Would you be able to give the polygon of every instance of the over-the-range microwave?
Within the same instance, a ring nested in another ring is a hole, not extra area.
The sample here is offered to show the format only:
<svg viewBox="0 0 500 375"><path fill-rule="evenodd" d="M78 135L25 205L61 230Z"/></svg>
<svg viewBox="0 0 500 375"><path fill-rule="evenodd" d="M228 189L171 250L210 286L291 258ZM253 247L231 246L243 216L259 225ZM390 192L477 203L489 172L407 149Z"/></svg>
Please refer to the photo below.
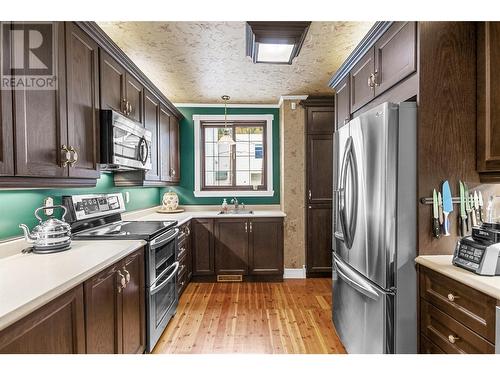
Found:
<svg viewBox="0 0 500 375"><path fill-rule="evenodd" d="M152 135L150 131L144 128L142 124L134 121L114 110L101 110L100 115L100 125L101 145L100 149L101 163L101 170L108 171L133 170L150 170L152 166L151 163L151 147Z"/></svg>

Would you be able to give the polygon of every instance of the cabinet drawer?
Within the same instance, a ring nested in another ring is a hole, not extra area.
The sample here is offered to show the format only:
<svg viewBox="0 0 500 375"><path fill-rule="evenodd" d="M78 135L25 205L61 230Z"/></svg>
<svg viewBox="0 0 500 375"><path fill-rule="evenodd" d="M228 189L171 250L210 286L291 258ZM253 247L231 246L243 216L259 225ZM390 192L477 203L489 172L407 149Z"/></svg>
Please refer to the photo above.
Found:
<svg viewBox="0 0 500 375"><path fill-rule="evenodd" d="M421 331L426 336L446 353L463 354L493 354L495 349L492 344L436 307L422 299L420 306L421 320Z"/></svg>
<svg viewBox="0 0 500 375"><path fill-rule="evenodd" d="M445 352L438 346L428 339L425 335L421 334L420 337L420 349L419 354L445 354Z"/></svg>
<svg viewBox="0 0 500 375"><path fill-rule="evenodd" d="M420 267L420 296L475 332L486 338L491 342L495 342L495 314L496 300L476 290L424 267Z"/></svg>

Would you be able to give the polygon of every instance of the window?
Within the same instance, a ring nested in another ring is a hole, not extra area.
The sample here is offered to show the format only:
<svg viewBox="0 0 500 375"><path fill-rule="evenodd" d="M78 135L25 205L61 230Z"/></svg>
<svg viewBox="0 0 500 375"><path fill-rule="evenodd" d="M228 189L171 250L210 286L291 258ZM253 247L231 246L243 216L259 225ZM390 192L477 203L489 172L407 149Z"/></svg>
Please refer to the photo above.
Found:
<svg viewBox="0 0 500 375"><path fill-rule="evenodd" d="M228 115L226 128L225 126L223 116L211 116L193 115L195 122L195 196L272 196L272 141L272 115ZM227 134L234 140L235 144L217 142L223 134Z"/></svg>
<svg viewBox="0 0 500 375"><path fill-rule="evenodd" d="M266 126L265 122L250 122L236 121L226 126L222 123L206 122L201 122L202 136L202 177L202 190L266 190L266 170L264 145ZM234 145L218 142L224 133L229 134L235 142Z"/></svg>

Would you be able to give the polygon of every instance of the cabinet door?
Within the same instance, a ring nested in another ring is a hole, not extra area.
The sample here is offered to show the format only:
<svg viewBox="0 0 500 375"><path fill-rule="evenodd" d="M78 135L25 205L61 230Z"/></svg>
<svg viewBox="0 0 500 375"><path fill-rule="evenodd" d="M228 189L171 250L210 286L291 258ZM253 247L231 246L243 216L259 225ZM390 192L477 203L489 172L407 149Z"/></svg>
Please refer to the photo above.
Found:
<svg viewBox="0 0 500 375"><path fill-rule="evenodd" d="M0 176L5 175L10 176L14 175L14 153L13 134L12 111L12 91L8 90L0 90ZM3 79L3 75L0 70L0 80Z"/></svg>
<svg viewBox="0 0 500 375"><path fill-rule="evenodd" d="M122 352L122 339L121 335L122 319L122 298L121 289L119 288L118 271L122 272L120 263L112 266L99 273L84 283L85 300L86 340L87 353L110 354Z"/></svg>
<svg viewBox="0 0 500 375"><path fill-rule="evenodd" d="M152 135L151 150L151 158L152 166L150 170L146 172L145 176L146 180L153 181L160 181L160 165L159 132L159 108L160 104L158 99L151 93L147 90L145 90L144 107L144 124L146 129L150 131Z"/></svg>
<svg viewBox="0 0 500 375"><path fill-rule="evenodd" d="M335 89L336 92L335 97L335 119L336 129L339 129L350 121L350 79L349 75L343 79Z"/></svg>
<svg viewBox="0 0 500 375"><path fill-rule="evenodd" d="M477 167L479 172L500 172L500 50L498 47L500 44L500 22L478 22L477 45L477 117ZM497 173L496 181L500 180Z"/></svg>
<svg viewBox="0 0 500 375"><path fill-rule="evenodd" d="M412 73L416 71L416 22L395 22L375 44L375 95L379 95Z"/></svg>
<svg viewBox="0 0 500 375"><path fill-rule="evenodd" d="M357 110L374 98L374 89L370 83L370 77L374 72L374 50L370 49L353 68L350 75L350 100L351 114Z"/></svg>
<svg viewBox="0 0 500 375"><path fill-rule="evenodd" d="M206 276L215 275L214 256L214 240L213 235L214 223L214 219L194 219L191 224L192 228L192 240L193 262L193 276Z"/></svg>
<svg viewBox="0 0 500 375"><path fill-rule="evenodd" d="M53 25L54 39L57 43L54 47L55 51L54 65L57 76L57 90L35 90L28 88L15 90L13 94L15 151L15 172L16 176L55 177L66 177L68 173L68 167L62 164L62 145L67 145L66 94L64 43L64 23L56 21ZM17 23L12 26L19 30L23 30L26 36L29 31L26 25L21 23ZM52 49L38 51L37 53L52 54ZM23 74L28 72L25 66Z"/></svg>
<svg viewBox="0 0 500 375"><path fill-rule="evenodd" d="M125 287L122 291L122 353L129 354L143 353L145 349L146 332L145 309L145 286L144 263L144 252L142 248L141 250L124 259L122 272L126 277L128 272L130 279Z"/></svg>
<svg viewBox="0 0 500 375"><path fill-rule="evenodd" d="M215 268L216 274L230 275L246 275L248 272L248 262L249 224L247 219L242 219L233 218L229 219L217 219L215 222Z"/></svg>
<svg viewBox="0 0 500 375"><path fill-rule="evenodd" d="M159 123L159 132L160 138L159 142L160 168L160 177L162 181L170 181L170 120L171 116L164 106L160 104Z"/></svg>
<svg viewBox="0 0 500 375"><path fill-rule="evenodd" d="M143 122L143 92L144 88L137 79L127 72L125 85L126 91L126 96L128 103L130 106L130 112L128 115L130 118L138 122Z"/></svg>
<svg viewBox="0 0 500 375"><path fill-rule="evenodd" d="M170 142L170 182L180 182L180 157L179 136L180 138L179 120L175 116L171 116L170 121L170 134L169 138Z"/></svg>
<svg viewBox="0 0 500 375"><path fill-rule="evenodd" d="M333 134L334 130L335 121L334 116L334 110L332 106L326 107L307 107L307 128L306 130L307 134Z"/></svg>
<svg viewBox="0 0 500 375"><path fill-rule="evenodd" d="M283 276L283 218L257 218L250 220L250 239L249 262L249 273L252 275L274 275Z"/></svg>
<svg viewBox="0 0 500 375"><path fill-rule="evenodd" d="M307 271L307 276L321 275L330 274L332 269L332 249L331 245L332 241L332 210L331 205L318 205L314 206L310 205L307 210L307 251L306 255Z"/></svg>
<svg viewBox="0 0 500 375"><path fill-rule="evenodd" d="M85 331L83 297L83 289L80 285L52 301L0 332L0 354L85 354Z"/></svg>
<svg viewBox="0 0 500 375"><path fill-rule="evenodd" d="M116 111L123 112L124 108L125 92L125 77L126 71L118 62L101 49L99 50L100 60L100 97L101 109L112 109Z"/></svg>
<svg viewBox="0 0 500 375"><path fill-rule="evenodd" d="M308 204L325 203L332 203L333 185L333 135L310 135L306 137L308 141L307 148L307 194Z"/></svg>
<svg viewBox="0 0 500 375"><path fill-rule="evenodd" d="M98 155L99 110L98 45L85 33L77 26L71 22L66 22L66 60L67 94L68 138L68 146L74 149L72 156L75 163L70 163L69 177L94 178L99 178Z"/></svg>

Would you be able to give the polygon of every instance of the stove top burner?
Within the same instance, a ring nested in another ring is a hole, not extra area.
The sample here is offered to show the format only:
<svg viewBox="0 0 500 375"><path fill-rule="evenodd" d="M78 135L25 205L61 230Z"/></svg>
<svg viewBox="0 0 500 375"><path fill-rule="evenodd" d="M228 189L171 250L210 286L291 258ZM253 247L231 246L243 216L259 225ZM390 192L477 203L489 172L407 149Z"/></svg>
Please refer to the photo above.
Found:
<svg viewBox="0 0 500 375"><path fill-rule="evenodd" d="M74 239L115 239L119 238L126 239L140 239L149 240L163 233L176 226L177 222L175 221L120 221L109 224L84 231L75 234Z"/></svg>

